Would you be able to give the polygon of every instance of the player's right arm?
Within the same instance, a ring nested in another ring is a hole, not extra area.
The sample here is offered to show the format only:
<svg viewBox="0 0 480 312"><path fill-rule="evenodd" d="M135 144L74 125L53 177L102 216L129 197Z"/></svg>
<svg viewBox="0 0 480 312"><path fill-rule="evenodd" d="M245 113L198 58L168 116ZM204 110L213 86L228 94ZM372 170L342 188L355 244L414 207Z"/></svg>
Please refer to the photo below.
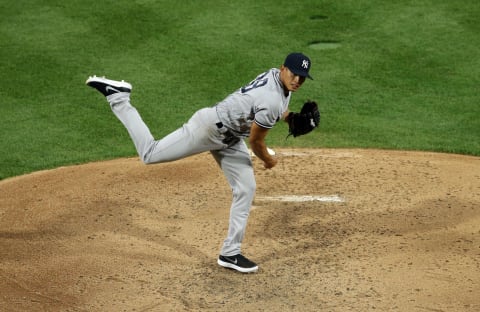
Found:
<svg viewBox="0 0 480 312"><path fill-rule="evenodd" d="M255 155L259 158L264 162L264 167L267 169L271 169L277 164L277 160L268 153L266 144L265 139L268 133L269 129L260 126L255 122L253 122L251 128L249 140L250 147Z"/></svg>

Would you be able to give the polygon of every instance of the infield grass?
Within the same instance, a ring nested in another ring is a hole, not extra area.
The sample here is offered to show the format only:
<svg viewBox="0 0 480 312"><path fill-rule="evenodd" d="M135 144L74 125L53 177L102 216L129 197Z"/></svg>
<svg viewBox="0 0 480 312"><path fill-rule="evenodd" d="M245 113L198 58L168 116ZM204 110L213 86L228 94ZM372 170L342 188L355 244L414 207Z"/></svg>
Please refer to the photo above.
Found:
<svg viewBox="0 0 480 312"><path fill-rule="evenodd" d="M312 81L308 81L293 97L290 108L297 111L306 99L316 99L321 106L322 120L320 129L307 136L285 140L287 128L282 122L272 130L267 142L271 146L328 147L349 147L422 150L480 155L480 59L478 51L480 44L480 5L477 0L399 1L392 3L381 1L240 1L90 1L0 1L0 142L0 179L57 166L135 155L135 150L124 128L112 114L105 100L100 94L84 85L86 78L93 73L115 79L125 79L133 84L132 100L157 139L177 128L199 108L212 105L268 68L279 67L288 52L301 50L312 59Z"/></svg>

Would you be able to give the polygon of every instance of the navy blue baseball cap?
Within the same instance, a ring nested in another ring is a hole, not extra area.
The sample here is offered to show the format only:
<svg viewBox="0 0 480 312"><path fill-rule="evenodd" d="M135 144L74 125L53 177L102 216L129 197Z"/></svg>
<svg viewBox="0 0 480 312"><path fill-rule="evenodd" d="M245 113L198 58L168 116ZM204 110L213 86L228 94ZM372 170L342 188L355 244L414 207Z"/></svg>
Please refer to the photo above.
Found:
<svg viewBox="0 0 480 312"><path fill-rule="evenodd" d="M311 62L309 58L305 55L301 53L296 52L288 55L285 60L283 65L285 66L292 72L296 75L303 77L307 77L313 80L313 78L309 75L309 71L311 66Z"/></svg>

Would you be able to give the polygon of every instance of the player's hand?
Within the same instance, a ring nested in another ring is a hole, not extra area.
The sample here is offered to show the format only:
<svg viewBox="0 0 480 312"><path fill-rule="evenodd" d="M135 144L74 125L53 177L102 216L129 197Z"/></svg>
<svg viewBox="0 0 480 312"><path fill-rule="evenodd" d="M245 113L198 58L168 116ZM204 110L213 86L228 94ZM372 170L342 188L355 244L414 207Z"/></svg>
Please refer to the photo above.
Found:
<svg viewBox="0 0 480 312"><path fill-rule="evenodd" d="M274 167L278 162L279 161L275 158L271 157L269 160L265 161L264 162L264 168L266 169L270 169Z"/></svg>

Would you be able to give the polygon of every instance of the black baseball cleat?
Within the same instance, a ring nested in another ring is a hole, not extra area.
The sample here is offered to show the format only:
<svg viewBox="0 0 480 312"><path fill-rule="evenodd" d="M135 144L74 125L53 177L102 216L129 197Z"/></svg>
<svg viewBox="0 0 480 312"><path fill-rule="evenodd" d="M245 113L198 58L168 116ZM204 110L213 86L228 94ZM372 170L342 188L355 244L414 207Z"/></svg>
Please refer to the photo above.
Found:
<svg viewBox="0 0 480 312"><path fill-rule="evenodd" d="M100 92L105 96L108 96L117 93L123 92L130 93L132 89L131 84L122 80L123 81L118 81L107 79L104 77L98 77L94 76L88 78L86 82L87 85L98 90Z"/></svg>
<svg viewBox="0 0 480 312"><path fill-rule="evenodd" d="M238 254L234 256L224 256L220 255L217 261L218 264L223 267L233 269L243 273L248 273L257 272L258 270L258 266L253 262L248 259L242 255Z"/></svg>

